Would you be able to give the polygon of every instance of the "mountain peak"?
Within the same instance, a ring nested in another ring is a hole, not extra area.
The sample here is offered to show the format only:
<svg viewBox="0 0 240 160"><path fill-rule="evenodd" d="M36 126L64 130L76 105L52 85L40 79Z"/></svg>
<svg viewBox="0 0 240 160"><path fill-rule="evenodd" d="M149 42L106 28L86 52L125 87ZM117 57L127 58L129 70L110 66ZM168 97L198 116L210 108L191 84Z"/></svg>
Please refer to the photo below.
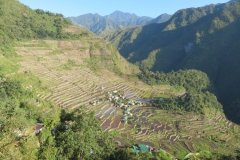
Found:
<svg viewBox="0 0 240 160"><path fill-rule="evenodd" d="M113 18L140 18L135 14L126 12L122 12L122 11L117 10L115 11L109 15L108 16L108 17Z"/></svg>
<svg viewBox="0 0 240 160"><path fill-rule="evenodd" d="M124 13L124 12L117 10L112 13L110 14L120 13Z"/></svg>
<svg viewBox="0 0 240 160"><path fill-rule="evenodd" d="M168 21L172 16L172 15L165 13L163 14L162 14L157 17L151 21L150 20L149 24L154 23L162 23Z"/></svg>

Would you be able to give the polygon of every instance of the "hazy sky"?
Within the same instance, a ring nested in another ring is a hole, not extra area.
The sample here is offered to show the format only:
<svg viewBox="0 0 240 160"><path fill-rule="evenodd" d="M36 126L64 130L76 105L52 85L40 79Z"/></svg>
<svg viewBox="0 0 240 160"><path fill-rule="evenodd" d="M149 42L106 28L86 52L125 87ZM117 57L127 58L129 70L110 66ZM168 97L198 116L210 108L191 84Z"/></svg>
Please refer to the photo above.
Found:
<svg viewBox="0 0 240 160"><path fill-rule="evenodd" d="M163 13L173 14L175 12L180 9L188 8L193 7L198 7L210 4L224 3L230 0L19 0L19 1L33 9L41 9L57 13L62 13L66 17L73 16L77 16L88 13L98 13L101 15L107 15L117 10L125 12L134 13L139 16L149 16L153 18L158 16Z"/></svg>

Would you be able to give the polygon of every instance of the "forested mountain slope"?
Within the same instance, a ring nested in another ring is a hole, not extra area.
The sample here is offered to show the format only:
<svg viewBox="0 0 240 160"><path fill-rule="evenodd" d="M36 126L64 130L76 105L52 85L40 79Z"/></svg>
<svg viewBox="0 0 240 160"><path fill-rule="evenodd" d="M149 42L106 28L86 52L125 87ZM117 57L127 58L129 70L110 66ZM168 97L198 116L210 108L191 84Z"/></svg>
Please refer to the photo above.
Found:
<svg viewBox="0 0 240 160"><path fill-rule="evenodd" d="M153 24L141 27L132 28L122 31L107 38L116 46L117 46L121 54L131 62L136 63L140 66L142 70L148 70L168 72L172 70L187 69L197 69L207 73L210 78L214 83L218 91L218 97L225 107L225 111L229 117L229 118L239 122L240 107L236 103L236 99L238 99L240 91L240 76L239 72L240 64L239 48L240 44L240 33L239 29L240 25L240 4L239 2L214 5L212 5L196 8L192 8L180 10L174 14L170 20L162 24ZM234 100L234 105L229 106Z"/></svg>
<svg viewBox="0 0 240 160"><path fill-rule="evenodd" d="M167 21L171 18L172 15L165 13L163 14L162 14L157 17L149 22L148 24L157 23L163 23Z"/></svg>
<svg viewBox="0 0 240 160"><path fill-rule="evenodd" d="M70 26L71 24L68 20L64 19L62 15L60 14L56 14L49 12L45 12L42 10L38 10L34 11L32 10L28 7L22 4L12 0L8 1L1 0L0 3L1 7L0 11L1 37L1 42L4 43L10 42L12 40L17 40L24 39L51 37L57 38L62 36L61 33L61 29L64 27Z"/></svg>

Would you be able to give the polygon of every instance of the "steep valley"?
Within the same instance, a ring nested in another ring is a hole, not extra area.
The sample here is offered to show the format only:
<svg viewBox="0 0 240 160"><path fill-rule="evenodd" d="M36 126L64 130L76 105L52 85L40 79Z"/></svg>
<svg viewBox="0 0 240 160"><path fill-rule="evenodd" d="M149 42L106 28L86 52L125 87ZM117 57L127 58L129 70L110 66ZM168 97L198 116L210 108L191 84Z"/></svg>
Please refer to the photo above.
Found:
<svg viewBox="0 0 240 160"><path fill-rule="evenodd" d="M162 24L154 24L128 29L105 35L105 38L113 43L119 50L121 54L131 62L136 64L140 67L142 71L146 70L167 72L190 69L195 69L200 70L207 74L217 89L215 93L218 97L219 101L224 105L224 109L226 114L229 119L239 124L239 72L239 34L239 8L240 4L238 1L234 2L223 3L225 4L212 5L196 8L191 8L180 10L174 14L170 20Z"/></svg>
<svg viewBox="0 0 240 160"><path fill-rule="evenodd" d="M210 6L196 10L180 11L176 15L184 15L183 21L178 22L175 15L169 21L162 24L153 24L125 30L120 28L117 32L104 33L109 42L83 28L74 26L60 14L53 13L39 9L33 10L15 0L0 1L0 120L0 159L112 159L116 160L135 159L172 159L176 156L180 159L191 157L202 159L225 159L239 156L240 132L240 126L226 118L221 105L214 94L228 98L239 91L234 86L238 81L238 64L239 34L237 29L239 22L237 18L223 26L210 33L202 32L202 28L208 28L210 24L222 23L214 16L222 14L222 6ZM239 4L234 5L227 5L238 15ZM145 146L146 151L137 151L133 148L139 145ZM231 106L235 106L240 102L233 96ZM216 34L222 31L234 30L233 33ZM185 21L186 15L190 15L190 24ZM224 95L219 90L224 90L229 88ZM205 16L210 14L210 20ZM196 18L196 13L201 13ZM207 44L212 46L208 49ZM190 11L194 12L192 17ZM229 84L224 83L229 80Z"/></svg>

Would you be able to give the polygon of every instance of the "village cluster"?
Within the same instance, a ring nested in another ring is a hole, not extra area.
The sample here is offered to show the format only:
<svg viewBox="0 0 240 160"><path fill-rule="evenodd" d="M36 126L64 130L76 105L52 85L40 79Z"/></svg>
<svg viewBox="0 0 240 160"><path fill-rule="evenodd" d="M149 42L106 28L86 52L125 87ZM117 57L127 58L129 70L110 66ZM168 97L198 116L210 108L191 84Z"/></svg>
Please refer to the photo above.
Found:
<svg viewBox="0 0 240 160"><path fill-rule="evenodd" d="M133 117L133 115L130 111L132 107L137 106L144 106L147 102L140 100L134 95L132 93L125 91L119 91L115 90L110 92L108 91L104 91L104 89L102 86L100 89L104 95L104 98L100 98L96 100L90 102L90 104L94 106L104 101L109 101L112 105L113 106L122 110L122 114L121 122L126 123L127 123L128 119L132 117ZM167 153L166 151L160 148L157 148L149 146L145 144L136 144L128 147L126 146L122 146L120 145L121 143L117 141L116 141L119 146L118 149L120 149L123 147L132 148L136 153L147 152L151 153L152 154L155 152L159 152L161 151ZM41 123L36 123L34 129L35 131L35 135L37 135L41 133L44 127L45 126ZM55 128L51 130L52 135L55 136L58 132L56 128ZM68 124L66 124L62 127L67 130L69 128ZM94 154L94 152L91 148L90 151L90 155ZM174 160L178 158L175 157L172 157Z"/></svg>
<svg viewBox="0 0 240 160"><path fill-rule="evenodd" d="M121 108L123 111L123 116L121 120L123 122L127 122L128 118L129 118L133 116L131 112L130 111L132 106L139 105L144 105L142 104L144 103L139 100L131 99L135 96L132 96L132 98L131 98L130 94L127 94L127 93L123 91L119 91L115 90L116 91L108 92L104 92L105 94L105 98L106 99L102 98L98 100L92 101L89 103L92 105L96 105L100 103L101 101L106 100L110 101L116 108ZM104 89L103 87L99 88L103 91Z"/></svg>

